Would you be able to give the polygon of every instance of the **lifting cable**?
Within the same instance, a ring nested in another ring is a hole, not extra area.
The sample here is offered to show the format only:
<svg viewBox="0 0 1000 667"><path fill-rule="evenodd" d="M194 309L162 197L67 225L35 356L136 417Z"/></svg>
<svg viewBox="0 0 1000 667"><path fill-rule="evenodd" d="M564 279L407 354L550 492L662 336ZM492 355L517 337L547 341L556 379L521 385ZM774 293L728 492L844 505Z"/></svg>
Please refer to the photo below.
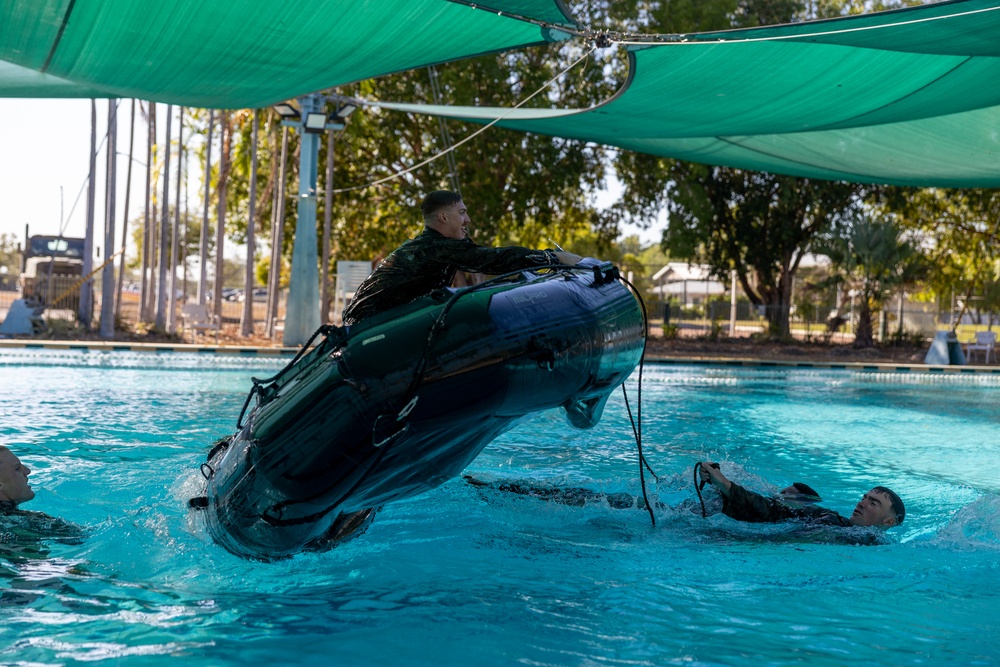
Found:
<svg viewBox="0 0 1000 667"><path fill-rule="evenodd" d="M356 191L378 186L406 175L438 159L447 155L504 119L527 102L541 93L581 62L587 59L598 47L594 46L568 66L557 74L535 91L526 97L513 107L508 109L504 113L473 133L446 149L417 164L384 178L362 185L344 188L332 189L332 193L343 193ZM357 98L358 103L367 106L378 106L378 103Z"/></svg>

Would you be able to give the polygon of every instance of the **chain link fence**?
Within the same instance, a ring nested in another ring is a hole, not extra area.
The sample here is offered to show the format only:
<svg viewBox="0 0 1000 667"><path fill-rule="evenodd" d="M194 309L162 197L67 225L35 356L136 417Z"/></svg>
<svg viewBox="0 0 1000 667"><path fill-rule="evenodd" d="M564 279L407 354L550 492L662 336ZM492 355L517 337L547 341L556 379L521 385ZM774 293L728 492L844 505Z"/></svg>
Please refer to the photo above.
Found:
<svg viewBox="0 0 1000 667"><path fill-rule="evenodd" d="M716 300L683 306L677 303L654 302L650 307L650 324L667 335L715 337L719 336L744 337L767 334L772 323L787 315L790 336L804 340L824 340L832 342L852 342L858 323L858 308L849 306L843 312L838 309L835 300L800 303L790 307L756 306L741 298L736 305L734 314L731 301ZM905 301L901 313L897 300L888 304L885 310L872 313L874 334L878 340L887 341L896 338L906 338L911 340L930 339L936 330L950 328L948 312L939 312L936 304Z"/></svg>

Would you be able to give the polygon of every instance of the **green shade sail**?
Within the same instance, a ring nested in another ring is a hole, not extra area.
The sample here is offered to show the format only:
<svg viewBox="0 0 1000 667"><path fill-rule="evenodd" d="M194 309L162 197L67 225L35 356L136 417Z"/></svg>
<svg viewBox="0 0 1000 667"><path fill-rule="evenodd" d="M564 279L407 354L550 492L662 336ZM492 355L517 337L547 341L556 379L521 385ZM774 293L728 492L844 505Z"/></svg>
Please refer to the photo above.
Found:
<svg viewBox="0 0 1000 667"><path fill-rule="evenodd" d="M921 186L1000 187L1000 0L964 0L876 14L768 28L657 38L644 44L624 42L630 49L630 77L621 91L606 103L584 110L458 108L383 103L396 110L441 115L482 122L504 116L497 125L517 130L584 140L690 161L818 178Z"/></svg>
<svg viewBox="0 0 1000 667"><path fill-rule="evenodd" d="M341 84L403 70L568 37L557 28L571 25L559 0L499 0L476 4L446 0L267 0L240 2L216 0L174 0L165 3L142 0L0 0L0 97L132 97L206 108L255 108Z"/></svg>

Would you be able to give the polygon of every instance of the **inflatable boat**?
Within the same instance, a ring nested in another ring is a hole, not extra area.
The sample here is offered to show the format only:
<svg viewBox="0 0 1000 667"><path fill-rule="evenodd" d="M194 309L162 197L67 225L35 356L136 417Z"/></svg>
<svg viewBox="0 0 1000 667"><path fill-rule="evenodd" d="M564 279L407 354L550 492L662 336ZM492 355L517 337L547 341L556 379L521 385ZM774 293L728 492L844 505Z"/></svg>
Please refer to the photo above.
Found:
<svg viewBox="0 0 1000 667"><path fill-rule="evenodd" d="M304 550L325 548L360 531L381 505L427 491L458 475L492 440L534 413L561 406L573 427L588 428L597 423L609 394L629 376L641 360L647 331L639 300L625 287L614 266L586 259L581 265L505 275L470 288L442 290L349 327L322 327L285 370L266 380L255 379L233 436L217 444L201 469L207 480L205 497L192 500L192 506L205 510L207 528L214 540L235 554L252 559L275 560Z"/></svg>

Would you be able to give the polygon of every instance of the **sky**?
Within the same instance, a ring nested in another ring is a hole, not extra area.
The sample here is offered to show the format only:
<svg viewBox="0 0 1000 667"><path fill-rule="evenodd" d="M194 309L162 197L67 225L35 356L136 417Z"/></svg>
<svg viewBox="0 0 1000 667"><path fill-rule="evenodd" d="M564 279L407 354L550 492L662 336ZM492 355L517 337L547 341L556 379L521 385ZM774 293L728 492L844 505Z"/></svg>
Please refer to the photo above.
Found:
<svg viewBox="0 0 1000 667"><path fill-rule="evenodd" d="M89 166L91 119L91 101L72 99L39 100L31 99L0 99L0 233L15 235L19 243L23 243L26 223L30 234L59 234L61 225L65 236L80 237L85 235L87 202L86 183ZM116 238L121 238L129 140L129 100L121 100L118 116ZM129 220L141 214L144 207L142 192L145 182L146 126L140 114L137 119ZM106 146L97 157L97 201L95 207L95 245L103 245ZM97 100L97 138L100 143L107 129L108 100ZM598 195L598 205L606 205L615 199L621 185L611 179L605 192ZM659 241L659 229L642 231L631 229L625 233L638 234L647 242ZM200 206L201 196L193 184L188 196L192 206ZM191 178L200 179L200 172L192 168Z"/></svg>
<svg viewBox="0 0 1000 667"><path fill-rule="evenodd" d="M26 223L30 234L59 234L62 215L65 219L64 236L84 237L86 226L86 186L89 164L91 121L91 100L40 100L0 99L0 233L14 234L23 244ZM122 153L117 162L119 171L116 222L116 237L120 237L129 138L128 101L121 104L125 111L119 118L118 151ZM103 148L98 157L97 198L99 203L95 205L95 227L98 238L103 236L104 211L103 196L106 152ZM144 166L136 163L133 170L132 216L140 214L143 204L135 189L144 187ZM98 142L106 132L108 105L107 100L97 100ZM137 131L135 152L138 160L145 161L145 133Z"/></svg>

